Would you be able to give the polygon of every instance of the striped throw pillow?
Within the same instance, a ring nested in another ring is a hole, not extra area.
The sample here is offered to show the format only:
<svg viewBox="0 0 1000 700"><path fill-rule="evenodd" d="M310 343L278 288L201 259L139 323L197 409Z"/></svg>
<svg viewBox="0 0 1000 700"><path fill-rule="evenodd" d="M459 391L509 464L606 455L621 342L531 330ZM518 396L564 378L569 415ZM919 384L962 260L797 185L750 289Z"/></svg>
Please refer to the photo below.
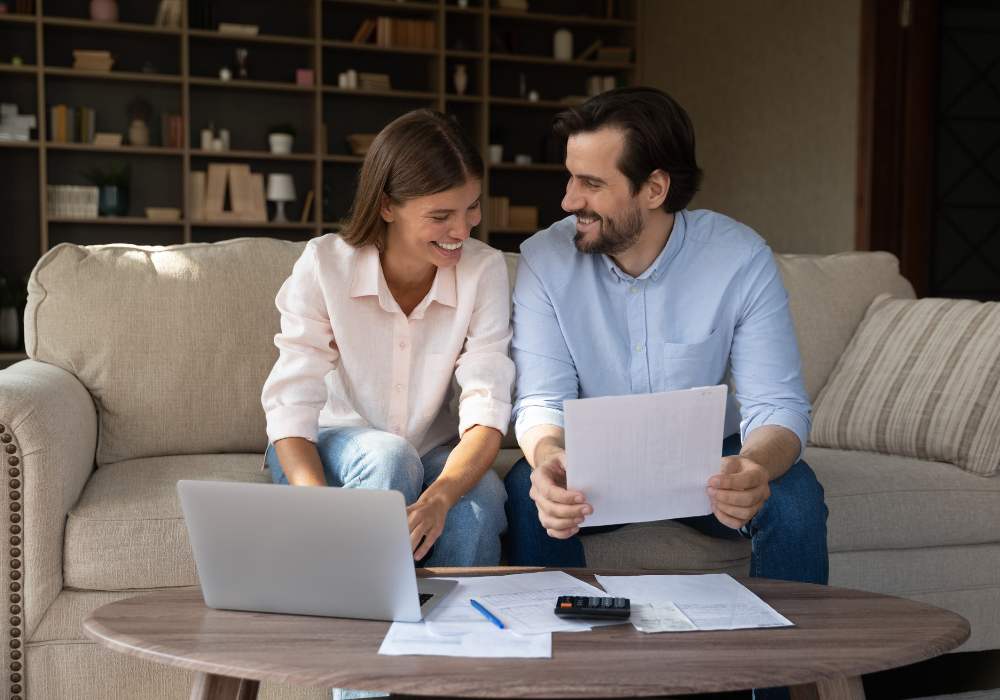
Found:
<svg viewBox="0 0 1000 700"><path fill-rule="evenodd" d="M811 441L816 446L888 453L951 463L982 476L995 475L1000 467L1000 304L936 298L909 300L882 295L874 300L816 402Z"/></svg>

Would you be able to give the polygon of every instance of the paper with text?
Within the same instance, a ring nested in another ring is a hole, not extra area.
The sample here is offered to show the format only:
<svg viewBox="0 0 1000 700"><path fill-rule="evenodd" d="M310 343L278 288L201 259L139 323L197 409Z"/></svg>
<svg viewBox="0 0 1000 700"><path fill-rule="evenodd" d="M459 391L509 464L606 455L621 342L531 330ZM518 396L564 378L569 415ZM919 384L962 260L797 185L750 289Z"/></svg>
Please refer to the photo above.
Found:
<svg viewBox="0 0 1000 700"><path fill-rule="evenodd" d="M393 622L377 653L384 655L425 655L491 658L551 658L551 634L542 634L523 636L493 627L461 635L436 635L425 623L413 623Z"/></svg>
<svg viewBox="0 0 1000 700"><path fill-rule="evenodd" d="M594 511L584 520L583 527L652 521L706 515L712 512L706 488L708 479L720 470L727 390L725 385L660 393L568 400L564 402L567 479L568 488L583 492Z"/></svg>
<svg viewBox="0 0 1000 700"><path fill-rule="evenodd" d="M648 603L673 603L700 631L793 626L793 623L779 613L744 586L727 574L696 575L596 576L597 580L610 595L629 598L632 605Z"/></svg>

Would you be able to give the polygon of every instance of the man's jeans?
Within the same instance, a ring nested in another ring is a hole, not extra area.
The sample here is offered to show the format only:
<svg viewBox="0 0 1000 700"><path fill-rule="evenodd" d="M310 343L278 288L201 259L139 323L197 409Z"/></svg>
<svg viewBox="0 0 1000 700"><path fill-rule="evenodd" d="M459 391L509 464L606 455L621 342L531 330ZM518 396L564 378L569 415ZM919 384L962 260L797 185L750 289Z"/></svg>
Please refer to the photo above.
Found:
<svg viewBox="0 0 1000 700"><path fill-rule="evenodd" d="M800 460L783 475L770 483L771 495L757 515L739 532L724 525L713 515L679 519L683 523L709 536L723 538L750 537L752 544L750 576L824 584L829 580L826 531L827 509L824 502L823 490L810 467ZM587 566L581 536L612 530L618 527L582 528L579 535L563 540L550 538L539 522L537 508L529 495L531 466L522 458L504 480L508 494L507 512L510 528L507 536L509 564L514 565L534 565L566 568ZM722 451L725 456L738 454L741 445L738 434L725 440Z"/></svg>
<svg viewBox="0 0 1000 700"><path fill-rule="evenodd" d="M390 433L368 428L326 428L319 431L317 445L327 483L333 486L401 491L407 505L414 503L423 491L441 474L452 447L444 446L433 449L422 457L405 439ZM506 528L504 505L506 495L502 484L494 471L490 470L480 480L448 513L443 533L436 542L431 553L421 564L428 566L496 566L500 560L500 536ZM273 447L269 445L266 452L266 462L276 485L288 483Z"/></svg>

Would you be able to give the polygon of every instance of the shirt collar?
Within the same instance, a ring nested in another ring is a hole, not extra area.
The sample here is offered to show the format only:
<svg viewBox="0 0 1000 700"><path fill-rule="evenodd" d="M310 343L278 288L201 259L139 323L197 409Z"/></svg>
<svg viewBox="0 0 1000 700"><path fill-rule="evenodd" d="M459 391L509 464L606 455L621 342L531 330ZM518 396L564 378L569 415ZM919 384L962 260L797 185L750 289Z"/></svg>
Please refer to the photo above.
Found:
<svg viewBox="0 0 1000 700"><path fill-rule="evenodd" d="M399 311L399 307L389 291L381 266L377 246L367 244L358 250L349 293L352 298L367 296L377 296L382 308L389 312ZM411 318L421 318L429 303L435 301L445 306L457 307L457 290L456 265L445 268L438 268L430 291L410 315Z"/></svg>
<svg viewBox="0 0 1000 700"><path fill-rule="evenodd" d="M673 226L667 242L664 248L653 262L642 274L635 278L622 271L610 256L602 255L608 269L616 279L627 282L649 279L658 279L669 263L679 252L683 244L686 231L686 210L681 210L675 213Z"/></svg>

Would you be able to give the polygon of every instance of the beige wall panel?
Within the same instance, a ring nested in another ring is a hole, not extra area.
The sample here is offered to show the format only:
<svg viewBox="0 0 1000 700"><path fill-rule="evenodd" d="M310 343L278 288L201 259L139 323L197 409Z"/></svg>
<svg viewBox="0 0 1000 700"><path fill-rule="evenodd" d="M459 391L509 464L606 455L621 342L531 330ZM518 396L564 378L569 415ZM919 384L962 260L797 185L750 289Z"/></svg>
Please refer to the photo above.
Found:
<svg viewBox="0 0 1000 700"><path fill-rule="evenodd" d="M777 252L826 254L853 249L858 112L861 0L644 0L641 47L644 61L643 83L669 91L688 110L696 129L699 163L706 172L703 188L691 206L723 212L755 228Z"/></svg>

